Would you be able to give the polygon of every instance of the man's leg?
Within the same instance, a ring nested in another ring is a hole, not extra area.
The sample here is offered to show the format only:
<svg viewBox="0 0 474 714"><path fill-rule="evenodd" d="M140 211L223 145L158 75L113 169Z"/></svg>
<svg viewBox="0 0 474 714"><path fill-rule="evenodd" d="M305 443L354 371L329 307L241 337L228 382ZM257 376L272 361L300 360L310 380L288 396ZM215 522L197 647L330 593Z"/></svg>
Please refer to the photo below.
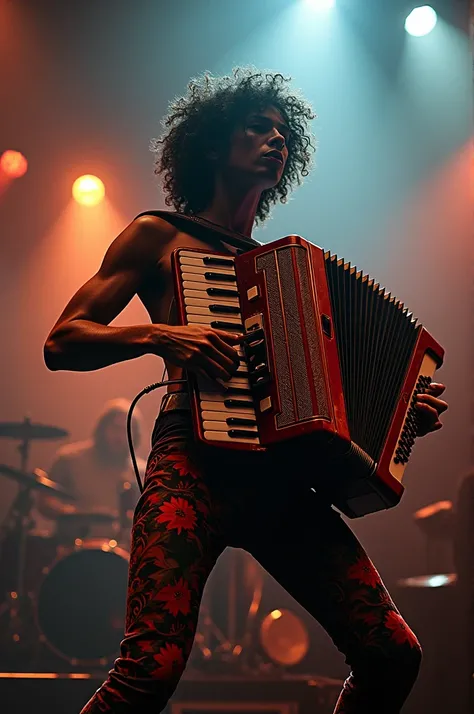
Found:
<svg viewBox="0 0 474 714"><path fill-rule="evenodd" d="M125 714L152 712L156 714L165 706L177 685L192 647L203 589L208 576L224 547L219 525L219 515L199 470L183 450L177 449L164 453L157 447L149 457L144 491L136 508L132 536L125 636L121 646L121 653L107 679L83 709L82 714L112 713Z"/></svg>
<svg viewBox="0 0 474 714"><path fill-rule="evenodd" d="M300 502L296 502L273 528L267 528L265 538L255 538L248 548L265 569L281 583L324 627L340 651L344 653L351 670L335 709L336 714L398 714L416 679L421 659L420 645L394 605L375 568L355 536L340 516L329 507L323 508L318 505L316 495L311 492Z"/></svg>

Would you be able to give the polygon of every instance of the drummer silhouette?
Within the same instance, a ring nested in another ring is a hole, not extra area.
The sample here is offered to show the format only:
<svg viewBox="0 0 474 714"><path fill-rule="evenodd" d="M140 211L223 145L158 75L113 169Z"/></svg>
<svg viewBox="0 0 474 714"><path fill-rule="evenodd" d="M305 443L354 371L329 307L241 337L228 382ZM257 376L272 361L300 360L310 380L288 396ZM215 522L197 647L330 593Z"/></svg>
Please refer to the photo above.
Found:
<svg viewBox="0 0 474 714"><path fill-rule="evenodd" d="M99 536L115 537L121 531L128 540L133 509L139 494L131 464L126 433L126 420L129 404L127 400L119 398L110 401L105 404L89 439L65 445L58 450L48 476L74 496L73 505L45 491L37 494L37 510L45 518L45 522L35 514L37 523L41 530L54 531L58 540ZM135 446L139 446L141 433L141 414L135 410L132 430ZM144 470L145 462L138 458L139 471Z"/></svg>

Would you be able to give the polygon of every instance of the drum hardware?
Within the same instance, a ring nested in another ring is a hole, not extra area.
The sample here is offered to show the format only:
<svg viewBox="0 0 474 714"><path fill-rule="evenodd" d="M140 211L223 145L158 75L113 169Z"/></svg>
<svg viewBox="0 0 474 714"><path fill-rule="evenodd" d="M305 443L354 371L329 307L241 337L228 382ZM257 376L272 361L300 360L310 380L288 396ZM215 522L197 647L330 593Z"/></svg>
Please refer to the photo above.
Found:
<svg viewBox="0 0 474 714"><path fill-rule="evenodd" d="M67 430L54 426L31 422L30 418L26 416L22 422L0 422L0 437L18 440L22 443L17 447L21 458L20 468L22 472L26 472L29 454L30 442L33 440L54 440L66 437L69 433Z"/></svg>
<svg viewBox="0 0 474 714"><path fill-rule="evenodd" d="M0 614L9 608L16 617L22 606L24 594L23 582L24 576L26 541L26 534L31 525L30 516L32 505L32 490L46 490L58 497L71 501L73 496L67 493L60 485L55 483L47 477L46 473L38 469L32 473L27 473L30 445L32 440L53 440L63 438L68 435L68 431L54 426L31 422L28 416L21 422L0 422L0 437L21 441L18 447L20 455L20 469L15 469L4 464L0 464L0 473L9 478L14 480L20 485L20 489L11 507L6 519L6 524L0 537L0 544L5 540L5 528L11 527L16 535L16 549L17 553L16 566L16 587L10 596L10 603L3 603L0 607Z"/></svg>
<svg viewBox="0 0 474 714"><path fill-rule="evenodd" d="M310 636L303 619L287 608L269 609L264 597L265 576L259 564L245 551L233 548L226 551L226 558L222 565L225 572L211 576L208 589L201 605L201 615L195 639L195 658L198 653L199 661L190 662L194 670L209 669L209 672L257 676L283 673L303 662L310 649ZM248 594L248 604L244 612L242 604L242 588ZM223 600L227 605L224 620L222 607ZM219 596L214 607L214 593Z"/></svg>
<svg viewBox="0 0 474 714"><path fill-rule="evenodd" d="M219 577L220 569L213 574L208 591L208 596L203 598L201 606L201 617L198 630L195 637L196 650L201 656L200 666L209 663L212 668L220 665L239 671L251 671L253 666L251 658L256 629L256 620L259 614L263 588L263 579L260 567L252 557L243 550L233 548L227 550L226 557L227 569L224 587L226 591L224 598L219 597L219 604L223 598L226 604L225 624L217 622L216 609L213 604L213 594L221 588L213 578ZM250 595L250 602L244 623L239 622L237 603L242 582Z"/></svg>
<svg viewBox="0 0 474 714"><path fill-rule="evenodd" d="M67 435L66 430L25 421L0 423L0 437L20 439L21 467L0 464L0 474L16 482L20 487L3 525L0 540L1 570L0 616L8 626L0 625L3 635L3 657L28 668L34 664L41 669L48 660L48 653L55 659L59 658L68 666L105 668L117 654L124 626L129 553L121 544L130 540L124 537L133 516L135 494L131 483L123 484L118 513L101 511L83 512L74 508L75 497L40 469L27 470L31 439L56 439ZM72 510L57 517L56 537L43 538L33 534L32 509L35 491L63 500ZM96 526L105 527L105 536L94 537L92 530Z"/></svg>
<svg viewBox="0 0 474 714"><path fill-rule="evenodd" d="M14 554L11 564L14 572L11 576L11 586L8 592L2 593L3 598L0 604L0 617L9 612L9 623L7 627L13 642L18 643L22 642L22 634L26 617L25 609L28 605L25 590L25 574L27 550L27 537L32 528L31 511L33 504L33 491L47 493L70 503L74 500L74 496L66 491L62 486L49 479L46 473L40 469L36 469L32 472L28 472L23 468L18 469L4 464L0 464L0 474L17 482L20 487L16 496L2 525L2 531L0 537L0 550L4 551L7 538L11 537L10 546ZM21 446L22 466L26 464L30 437L28 433ZM5 424L0 424L0 434L7 435ZM44 430L42 438L52 438ZM9 429L10 433L15 433L13 429Z"/></svg>
<svg viewBox="0 0 474 714"><path fill-rule="evenodd" d="M129 554L113 539L98 538L84 539L77 538L72 548L60 547L53 562L43 568L43 577L32 597L35 622L40 641L55 655L75 667L106 667L117 654L124 627Z"/></svg>
<svg viewBox="0 0 474 714"><path fill-rule="evenodd" d="M106 533L113 537L119 538L120 527L119 522L118 513L103 511L83 511L75 510L69 513L62 513L57 515L56 520L57 523L56 532L59 543L68 547L79 539L83 540L97 535L93 533L94 526L106 526Z"/></svg>
<svg viewBox="0 0 474 714"><path fill-rule="evenodd" d="M303 660L309 649L309 637L307 629L301 619L288 609L277 609L269 613L263 620L260 627L260 641L263 648L270 659L279 666L294 666Z"/></svg>
<svg viewBox="0 0 474 714"><path fill-rule="evenodd" d="M455 519L452 501L445 500L430 504L416 511L413 515L414 521L425 537L426 574L450 572L453 568L453 546Z"/></svg>

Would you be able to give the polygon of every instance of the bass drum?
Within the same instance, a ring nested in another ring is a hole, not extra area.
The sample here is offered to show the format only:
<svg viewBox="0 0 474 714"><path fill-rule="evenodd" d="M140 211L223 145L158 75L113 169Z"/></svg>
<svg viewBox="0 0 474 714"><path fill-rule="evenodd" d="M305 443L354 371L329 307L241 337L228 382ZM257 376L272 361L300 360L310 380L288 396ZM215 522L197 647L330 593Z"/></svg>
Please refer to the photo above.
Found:
<svg viewBox="0 0 474 714"><path fill-rule="evenodd" d="M116 656L124 630L129 554L117 545L115 540L99 539L77 540L74 548L62 551L50 567L44 570L45 576L38 590L36 601L36 617L41 639L51 650L74 666L105 666Z"/></svg>

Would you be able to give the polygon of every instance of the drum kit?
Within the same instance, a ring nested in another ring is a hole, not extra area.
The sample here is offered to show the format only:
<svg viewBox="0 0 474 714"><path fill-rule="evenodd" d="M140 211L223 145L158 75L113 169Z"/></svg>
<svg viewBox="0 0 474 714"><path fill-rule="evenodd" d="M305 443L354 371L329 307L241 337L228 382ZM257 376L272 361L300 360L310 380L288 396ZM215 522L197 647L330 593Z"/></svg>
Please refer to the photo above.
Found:
<svg viewBox="0 0 474 714"><path fill-rule="evenodd" d="M20 468L0 463L0 475L17 483L18 492L0 529L0 667L5 671L91 671L109 668L116 656L124 628L129 555L129 539L134 506L131 484L124 483L120 499L119 514L81 512L76 508L74 495L39 468L28 470L29 447L32 440L52 440L64 438L69 434L58 427L32 423L26 418L23 422L0 423L0 438L19 440ZM224 583L215 582L204 602L202 624L196 635L195 666L202 667L210 658L215 668L219 663L228 668L259 671L260 665L251 657L259 630L261 656L278 667L288 666L288 651L291 650L292 666L304 658L307 650L307 633L299 619L286 609L274 610L261 622L262 572L247 553L232 548L228 555L228 569L223 568ZM32 513L36 502L35 494L50 496L64 504L63 512L57 514L54 534L38 533ZM248 612L238 613L237 594L239 577L247 584ZM215 620L213 594L227 602L224 620L221 624ZM104 533L103 537L93 536L97 531Z"/></svg>
<svg viewBox="0 0 474 714"><path fill-rule="evenodd" d="M35 423L26 418L23 422L0 422L0 437L19 441L20 468L0 463L0 474L18 484L18 492L0 529L0 661L3 668L40 671L44 668L90 669L107 667L116 656L124 625L129 553L128 548L133 506L130 502L130 484L124 484L119 519L116 514L79 512L74 506L75 496L40 469L28 470L29 451L32 440L54 440L66 437L68 432L58 427ZM37 534L32 513L35 503L35 493L50 496L66 505L65 513L58 515L55 534ZM109 537L91 537L98 524Z"/></svg>

